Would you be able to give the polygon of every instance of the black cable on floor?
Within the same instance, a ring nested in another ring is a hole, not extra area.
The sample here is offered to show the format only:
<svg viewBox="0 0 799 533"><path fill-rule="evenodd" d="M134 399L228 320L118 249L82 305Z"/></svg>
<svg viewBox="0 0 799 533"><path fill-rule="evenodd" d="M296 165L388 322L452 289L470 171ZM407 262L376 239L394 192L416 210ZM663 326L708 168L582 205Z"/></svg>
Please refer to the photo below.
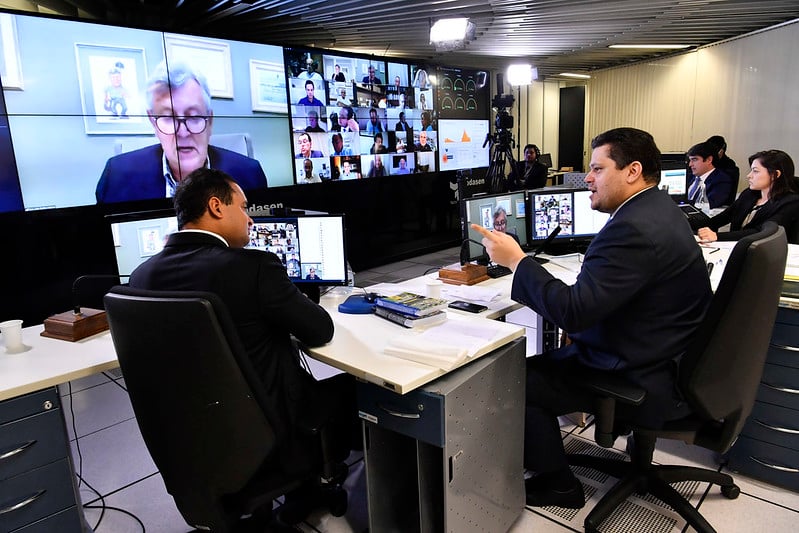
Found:
<svg viewBox="0 0 799 533"><path fill-rule="evenodd" d="M78 458L78 466L76 474L78 481L78 488L83 484L97 495L101 503L100 507L88 504L81 505L85 509L102 509L98 521L92 529L96 530L104 518L106 510L114 510L129 515L141 525L143 533L147 531L142 521L135 514L123 509L106 505L104 497L82 477L82 464L83 460L80 448L80 440L77 432L73 393L71 382L67 382L68 394L70 406L71 424L75 438L75 447Z"/></svg>
<svg viewBox="0 0 799 533"><path fill-rule="evenodd" d="M95 532L105 516L105 511L108 510L116 511L127 515L133 518L142 528L142 533L146 533L146 528L142 521L134 514L124 509L107 505L105 502L105 498L92 486L84 479L79 476L79 480L83 482L86 486L88 488L97 495L101 503L99 506L87 504L83 505L83 509L100 509L101 512L97 522L92 528Z"/></svg>

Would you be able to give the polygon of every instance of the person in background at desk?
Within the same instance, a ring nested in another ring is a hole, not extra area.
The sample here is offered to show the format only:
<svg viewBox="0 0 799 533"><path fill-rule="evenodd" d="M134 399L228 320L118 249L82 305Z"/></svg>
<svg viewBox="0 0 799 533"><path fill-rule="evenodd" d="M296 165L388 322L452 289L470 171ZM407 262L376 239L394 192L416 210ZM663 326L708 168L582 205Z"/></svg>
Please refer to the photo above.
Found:
<svg viewBox="0 0 799 533"><path fill-rule="evenodd" d="M795 168L792 160L788 154L780 150L764 150L749 157L751 169L748 175L749 187L742 192L732 205L720 213L711 218L708 227L700 228L697 232L701 242L726 241L733 241L757 232L765 221L773 221L785 228L791 243L798 244L796 226L799 221L799 196L794 177ZM730 231L718 233L718 229L730 223Z"/></svg>
<svg viewBox="0 0 799 533"><path fill-rule="evenodd" d="M584 507L584 491L567 464L557 416L568 413L594 410L593 396L569 378L582 371L613 372L648 391L644 403L636 407L634 419L656 429L666 421L688 415L688 408L679 396L674 380L676 366L703 318L712 295L706 265L686 218L675 202L657 188L660 177L660 153L651 134L634 128L617 128L593 138L590 171L586 177L592 209L612 215L588 247L581 270L573 286L560 281L523 252L517 243L501 232L491 232L475 224L470 227L483 235L482 242L493 261L514 270L511 297L567 331L572 341L570 345L527 359L526 408L524 455L525 468L537 473L525 482L528 506Z"/></svg>
<svg viewBox="0 0 799 533"><path fill-rule="evenodd" d="M691 147L687 153L689 160L689 166L694 178L688 190L688 203L694 205L700 197L703 186L711 209L731 204L730 197L734 195L734 185L731 178L721 170L715 167L715 159L718 153L713 145L706 143L700 143Z"/></svg>
<svg viewBox="0 0 799 533"><path fill-rule="evenodd" d="M710 144L716 148L716 156L714 159L714 166L720 169L732 178L735 187L737 188L737 184L739 183L740 171L735 162L726 154L727 144L725 138L719 135L715 135L708 138L705 142Z"/></svg>
<svg viewBox="0 0 799 533"><path fill-rule="evenodd" d="M202 167L214 168L235 175L238 183L245 190L267 187L267 179L258 161L230 150L210 145L211 132L214 119L209 88L205 77L182 62L171 62L169 70L164 60L156 67L148 81L146 94L148 118L160 143L109 158L97 184L95 192L97 203L118 202L172 197L179 182L192 171Z"/></svg>
<svg viewBox="0 0 799 533"><path fill-rule="evenodd" d="M508 177L510 190L532 189L544 187L546 185L548 177L548 170L546 166L537 160L540 155L540 151L536 145L532 144L527 144L524 148L524 161L516 162Z"/></svg>
<svg viewBox="0 0 799 533"><path fill-rule="evenodd" d="M309 413L321 414L331 420L330 429L336 432L334 443L334 458L341 461L348 456L356 429L354 379L345 373L317 382L302 366L302 358L292 337L309 346L319 346L330 341L334 333L333 321L324 309L301 293L289 279L285 269L276 255L270 252L245 249L253 223L247 212L247 198L231 176L221 171L201 168L182 180L176 192L174 201L179 231L170 235L163 250L136 268L130 277L129 286L147 290L204 291L215 293L226 305L245 351L264 386L263 392L276 407L270 418L278 438L278 460L273 464L290 471L293 465L307 464L308 458L318 456L318 439L310 439L296 427L296 421ZM293 501L295 519L300 522L311 509L302 506L313 503L311 488L303 487L286 497Z"/></svg>

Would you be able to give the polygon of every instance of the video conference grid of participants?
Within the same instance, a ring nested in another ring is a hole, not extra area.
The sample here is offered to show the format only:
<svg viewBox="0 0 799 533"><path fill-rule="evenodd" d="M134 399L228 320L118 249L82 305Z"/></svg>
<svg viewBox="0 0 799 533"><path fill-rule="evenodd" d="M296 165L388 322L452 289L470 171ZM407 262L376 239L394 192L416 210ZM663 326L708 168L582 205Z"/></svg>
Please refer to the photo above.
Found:
<svg viewBox="0 0 799 533"><path fill-rule="evenodd" d="M435 171L438 143L432 84L424 67L334 55L300 52L276 46L180 35L23 15L0 13L0 30L4 42L2 75L5 114L0 122L0 153L4 170L2 184L17 186L16 175L26 211L170 196L170 186L164 175L179 174L205 164L247 176L247 187L282 186L333 179L345 179ZM197 95L180 110L177 95L158 122L148 116L147 79L161 68L182 65L205 76L209 98ZM0 204L0 211L20 210L19 190L15 198ZM309 155L314 169L306 180L304 155ZM299 150L300 134L311 144L310 151ZM180 117L200 117L194 121L169 119L172 113ZM308 79L318 100L307 94ZM287 124L293 136L285 135Z"/></svg>

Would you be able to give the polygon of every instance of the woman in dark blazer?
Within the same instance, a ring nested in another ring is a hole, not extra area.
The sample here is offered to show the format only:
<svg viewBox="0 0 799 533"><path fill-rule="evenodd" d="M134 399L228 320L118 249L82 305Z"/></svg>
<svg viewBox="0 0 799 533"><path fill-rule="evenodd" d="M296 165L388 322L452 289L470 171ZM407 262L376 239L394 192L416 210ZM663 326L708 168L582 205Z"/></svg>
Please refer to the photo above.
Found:
<svg viewBox="0 0 799 533"><path fill-rule="evenodd" d="M725 241L732 241L757 232L762 224L767 221L773 221L785 228L790 242L795 244L799 243L799 235L795 227L799 222L799 196L794 177L795 169L793 161L788 154L780 150L765 150L750 156L749 161L751 169L747 177L749 185L727 209L710 219L708 226L699 229L697 233L702 242ZM718 233L718 229L730 223L729 231Z"/></svg>

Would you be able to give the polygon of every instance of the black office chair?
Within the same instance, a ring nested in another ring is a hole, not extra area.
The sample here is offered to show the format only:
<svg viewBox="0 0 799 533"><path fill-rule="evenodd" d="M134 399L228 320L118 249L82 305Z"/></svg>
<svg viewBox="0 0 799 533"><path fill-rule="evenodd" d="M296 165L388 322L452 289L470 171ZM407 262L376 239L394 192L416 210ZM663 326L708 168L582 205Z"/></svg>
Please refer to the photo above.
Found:
<svg viewBox="0 0 799 533"><path fill-rule="evenodd" d="M599 445L610 448L617 436L633 431L630 462L580 454L568 455L570 464L596 469L619 479L618 483L603 497L586 518L584 524L586 533L596 532L603 521L633 493L650 493L674 509L698 532L714 532L712 526L669 484L689 480L719 484L723 495L733 500L740 493L731 476L716 471L686 466L653 466L652 458L657 438L677 439L721 453L727 452L736 439L752 409L763 369L779 301L787 254L786 234L783 228L769 222L758 233L740 240L733 249L708 311L679 367L678 385L694 413L686 418L668 422L661 429L650 429L638 426L614 416L616 404L641 405L647 392L622 380L610 380L600 375L592 375L583 382L598 395L595 407L595 440Z"/></svg>
<svg viewBox="0 0 799 533"><path fill-rule="evenodd" d="M340 516L346 509L346 494L339 484L347 474L333 476L332 462L323 457L325 441L321 421L310 421L303 427L319 444L319 453L302 465L284 469L276 455L281 437L274 430L275 407L269 404L224 305L216 295L208 293L146 291L118 285L104 299L113 341L138 424L148 449L183 518L194 527L219 532L237 531L242 525L240 517L251 514L271 518L272 500L324 473L332 513Z"/></svg>

